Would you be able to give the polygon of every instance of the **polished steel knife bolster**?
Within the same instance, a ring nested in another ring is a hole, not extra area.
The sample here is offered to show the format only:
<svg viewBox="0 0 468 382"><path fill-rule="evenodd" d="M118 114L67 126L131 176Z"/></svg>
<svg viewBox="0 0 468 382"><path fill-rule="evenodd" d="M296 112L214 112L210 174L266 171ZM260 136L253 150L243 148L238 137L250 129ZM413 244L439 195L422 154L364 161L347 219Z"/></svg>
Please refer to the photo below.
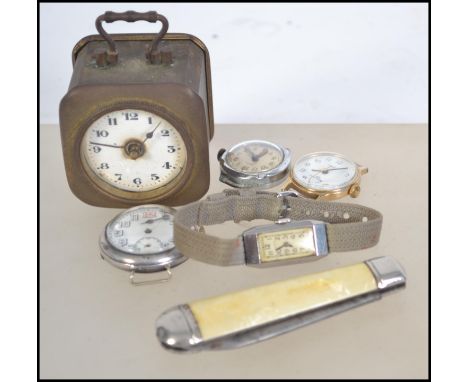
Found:
<svg viewBox="0 0 468 382"><path fill-rule="evenodd" d="M270 284L176 306L164 312L156 321L156 335L163 347L179 352L190 351L229 349L240 347L268 339L378 299L388 292L404 287L406 283L406 274L397 261L390 257L378 257L361 263L286 280Z"/></svg>

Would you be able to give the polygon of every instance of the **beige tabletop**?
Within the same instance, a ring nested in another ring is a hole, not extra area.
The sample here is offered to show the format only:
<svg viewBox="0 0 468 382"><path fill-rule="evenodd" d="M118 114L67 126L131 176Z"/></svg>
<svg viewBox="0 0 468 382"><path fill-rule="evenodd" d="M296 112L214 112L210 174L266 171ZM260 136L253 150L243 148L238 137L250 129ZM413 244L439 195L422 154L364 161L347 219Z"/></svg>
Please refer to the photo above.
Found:
<svg viewBox="0 0 468 382"><path fill-rule="evenodd" d="M121 210L92 207L81 202L69 190L65 176L58 125L43 125L40 134L40 378L428 378L428 125L221 125L216 127L215 136L210 145L211 183L209 194L228 187L218 181L217 150L247 139L264 139L283 144L292 150L293 161L307 153L315 151L337 151L370 168L363 180L361 197L351 201L375 208L383 213L384 221L380 243L374 248L355 252L333 253L317 262L264 269L244 267L218 267L190 260L173 270L173 278L169 283L136 287L129 284L128 273L115 268L100 258L97 241L101 228ZM384 255L394 256L407 269L407 288L375 302L264 342L236 350L187 354L177 354L163 350L155 336L154 324L157 316L173 305L349 264ZM238 225L226 224L217 229L220 234L232 236L253 224L243 222Z"/></svg>

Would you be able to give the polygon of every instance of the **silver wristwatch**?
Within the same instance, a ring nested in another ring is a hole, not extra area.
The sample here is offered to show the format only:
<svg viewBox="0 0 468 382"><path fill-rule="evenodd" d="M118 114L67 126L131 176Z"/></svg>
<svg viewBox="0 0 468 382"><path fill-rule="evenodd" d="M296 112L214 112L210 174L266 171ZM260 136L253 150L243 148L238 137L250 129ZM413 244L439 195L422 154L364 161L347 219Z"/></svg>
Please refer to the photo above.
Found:
<svg viewBox="0 0 468 382"><path fill-rule="evenodd" d="M289 150L271 142L260 140L251 140L241 142L228 149L221 149L218 153L218 159L221 170L219 180L224 183L236 188L271 188L281 183L288 173L291 158Z"/></svg>

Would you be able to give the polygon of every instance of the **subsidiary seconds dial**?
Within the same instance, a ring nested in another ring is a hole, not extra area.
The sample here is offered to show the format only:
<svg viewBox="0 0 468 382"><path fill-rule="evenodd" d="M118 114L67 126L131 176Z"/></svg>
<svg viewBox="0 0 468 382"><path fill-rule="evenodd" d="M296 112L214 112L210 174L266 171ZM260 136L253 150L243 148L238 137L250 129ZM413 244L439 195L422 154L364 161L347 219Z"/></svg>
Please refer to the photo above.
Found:
<svg viewBox="0 0 468 382"><path fill-rule="evenodd" d="M99 179L116 188L128 191L139 192L154 190L170 183L179 175L186 165L187 155L187 149L181 136L177 130L170 122L151 112L134 109L114 110L102 116L90 125L84 135L81 145L81 154L88 169Z"/></svg>

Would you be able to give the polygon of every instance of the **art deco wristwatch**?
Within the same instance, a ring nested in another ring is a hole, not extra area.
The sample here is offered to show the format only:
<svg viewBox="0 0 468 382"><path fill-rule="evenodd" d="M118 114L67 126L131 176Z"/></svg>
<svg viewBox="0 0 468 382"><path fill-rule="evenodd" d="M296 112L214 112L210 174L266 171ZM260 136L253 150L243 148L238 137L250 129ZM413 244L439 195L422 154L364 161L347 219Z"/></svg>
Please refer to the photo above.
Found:
<svg viewBox="0 0 468 382"><path fill-rule="evenodd" d="M233 187L240 188L270 188L281 183L288 173L290 162L290 152L289 150L271 142L260 140L252 140L239 143L227 150L221 149L218 153L218 159L220 166L220 181Z"/></svg>
<svg viewBox="0 0 468 382"><path fill-rule="evenodd" d="M156 321L156 334L160 342L165 348L176 351L220 350L236 348L268 339L376 300L390 292L405 287L406 277L404 270L395 259L388 257L379 257L355 264L318 273L306 275L253 288L234 292L176 306L165 311Z"/></svg>
<svg viewBox="0 0 468 382"><path fill-rule="evenodd" d="M283 190L288 190L292 189L297 191L303 196L315 199L330 200L342 198L348 195L354 198L358 196L360 192L360 186L361 176L367 173L368 169L350 160L339 154L330 152L318 152L308 154L300 158L293 167L290 173L290 177Z"/></svg>
<svg viewBox="0 0 468 382"><path fill-rule="evenodd" d="M263 191L230 189L218 194L209 195L205 200L192 203L178 210L174 219L174 241L177 249L186 256L207 263L224 266L244 264L255 266L279 265L312 260L325 256L330 252L352 251L372 247L378 243L382 222L382 214L374 209L355 204L317 201L299 197L293 192L274 193ZM274 224L255 227L244 231L242 235L232 239L219 238L205 233L204 226L218 224L231 220L235 221L265 219L275 221Z"/></svg>

